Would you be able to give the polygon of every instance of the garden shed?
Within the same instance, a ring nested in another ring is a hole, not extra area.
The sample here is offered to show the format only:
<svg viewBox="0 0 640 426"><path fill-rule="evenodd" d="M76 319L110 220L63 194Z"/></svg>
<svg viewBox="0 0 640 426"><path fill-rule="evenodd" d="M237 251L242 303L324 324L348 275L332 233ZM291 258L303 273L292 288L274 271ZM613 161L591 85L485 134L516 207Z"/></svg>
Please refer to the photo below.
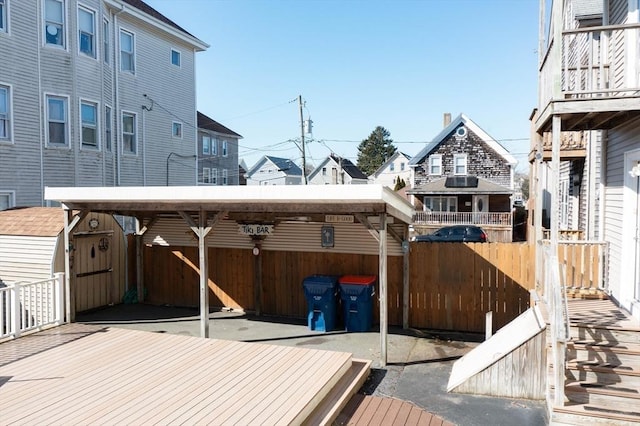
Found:
<svg viewBox="0 0 640 426"><path fill-rule="evenodd" d="M77 226L69 236L70 291L73 296L71 310L82 311L120 302L124 294L126 285L126 246L122 228L111 215L102 213L76 213ZM60 208L28 207L0 211L0 285L9 285L15 282L31 282L49 279L57 272L65 272L64 213Z"/></svg>

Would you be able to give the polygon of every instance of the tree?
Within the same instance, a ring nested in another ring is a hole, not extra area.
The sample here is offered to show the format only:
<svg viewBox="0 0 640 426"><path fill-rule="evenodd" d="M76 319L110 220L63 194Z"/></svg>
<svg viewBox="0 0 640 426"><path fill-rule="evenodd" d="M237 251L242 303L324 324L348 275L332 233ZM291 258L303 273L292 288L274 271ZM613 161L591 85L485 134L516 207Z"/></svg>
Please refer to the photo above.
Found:
<svg viewBox="0 0 640 426"><path fill-rule="evenodd" d="M406 186L406 182L401 178L398 176L397 178L396 176L395 182L394 191L397 191L405 187Z"/></svg>
<svg viewBox="0 0 640 426"><path fill-rule="evenodd" d="M381 126L377 126L367 139L363 140L358 147L358 151L357 166L361 171L367 175L371 175L389 158L398 150L393 144L393 141L390 137L390 132Z"/></svg>

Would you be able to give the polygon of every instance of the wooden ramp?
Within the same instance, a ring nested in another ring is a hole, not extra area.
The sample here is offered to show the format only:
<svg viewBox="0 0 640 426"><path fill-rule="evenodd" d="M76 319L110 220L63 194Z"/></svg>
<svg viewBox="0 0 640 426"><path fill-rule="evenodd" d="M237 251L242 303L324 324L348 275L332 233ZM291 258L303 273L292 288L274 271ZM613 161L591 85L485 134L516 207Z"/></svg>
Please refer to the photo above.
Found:
<svg viewBox="0 0 640 426"><path fill-rule="evenodd" d="M493 336L472 350L454 363L446 391L516 398L545 399L544 356L545 340L543 330L547 327L538 307L534 306L523 313L514 320L502 328Z"/></svg>
<svg viewBox="0 0 640 426"><path fill-rule="evenodd" d="M302 424L312 418L322 419L314 424L332 422L369 374L370 361L353 361L351 354L347 353L200 338L121 329L71 324L0 344L0 398L2 405L0 424L159 424Z"/></svg>

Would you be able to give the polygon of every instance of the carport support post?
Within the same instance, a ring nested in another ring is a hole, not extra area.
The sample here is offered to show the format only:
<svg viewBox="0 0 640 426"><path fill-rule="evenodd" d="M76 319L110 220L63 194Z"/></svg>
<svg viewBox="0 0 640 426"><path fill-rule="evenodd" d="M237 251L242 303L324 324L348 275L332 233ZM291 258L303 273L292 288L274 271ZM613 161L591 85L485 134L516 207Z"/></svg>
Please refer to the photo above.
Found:
<svg viewBox="0 0 640 426"><path fill-rule="evenodd" d="M72 211L65 206L63 206L64 210L64 266L65 270L64 291L64 322L70 323L72 321L71 314L71 298L70 275L70 241L69 234L71 230L70 226Z"/></svg>
<svg viewBox="0 0 640 426"><path fill-rule="evenodd" d="M379 280L380 302L380 318L381 358L380 362L382 367L386 366L387 360L387 327L388 329L387 318L387 222L386 213L380 214L379 235Z"/></svg>
<svg viewBox="0 0 640 426"><path fill-rule="evenodd" d="M199 217L199 225L197 234L199 238L199 258L200 280L200 325L201 337L208 338L209 336L209 308L208 285L208 256L205 238L211 228L207 228L207 212L203 210L200 210Z"/></svg>

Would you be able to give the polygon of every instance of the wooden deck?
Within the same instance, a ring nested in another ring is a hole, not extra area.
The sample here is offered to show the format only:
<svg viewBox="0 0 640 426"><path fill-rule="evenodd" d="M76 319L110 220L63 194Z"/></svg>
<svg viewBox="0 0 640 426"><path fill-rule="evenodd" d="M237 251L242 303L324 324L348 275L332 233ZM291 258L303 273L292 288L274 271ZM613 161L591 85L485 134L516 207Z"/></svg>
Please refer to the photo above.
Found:
<svg viewBox="0 0 640 426"><path fill-rule="evenodd" d="M577 324L588 324L593 326L606 327L633 328L640 328L640 322L636 319L632 317L615 305L615 303L608 299L591 299L568 299L568 306L570 322Z"/></svg>
<svg viewBox="0 0 640 426"><path fill-rule="evenodd" d="M2 403L0 424L183 424L299 424L305 421L326 394L352 366L351 354L347 353L200 338L76 324L70 324L0 344L0 399Z"/></svg>

